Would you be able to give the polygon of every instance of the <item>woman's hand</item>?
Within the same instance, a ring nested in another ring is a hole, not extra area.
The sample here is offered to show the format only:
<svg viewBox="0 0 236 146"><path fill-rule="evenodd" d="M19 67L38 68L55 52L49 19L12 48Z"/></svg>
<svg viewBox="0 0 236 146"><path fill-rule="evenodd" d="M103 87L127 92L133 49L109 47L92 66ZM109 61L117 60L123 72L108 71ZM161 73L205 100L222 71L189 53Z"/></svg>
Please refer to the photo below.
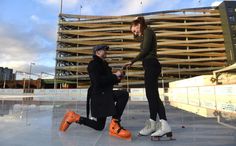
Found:
<svg viewBox="0 0 236 146"><path fill-rule="evenodd" d="M131 62L127 62L129 63L125 63L123 67L124 68L130 68L131 67L133 63Z"/></svg>
<svg viewBox="0 0 236 146"><path fill-rule="evenodd" d="M120 81L124 76L124 73L122 71L118 70L118 71L114 73L117 77Z"/></svg>
<svg viewBox="0 0 236 146"><path fill-rule="evenodd" d="M117 77L121 77L122 76L122 72L119 70L114 73Z"/></svg>

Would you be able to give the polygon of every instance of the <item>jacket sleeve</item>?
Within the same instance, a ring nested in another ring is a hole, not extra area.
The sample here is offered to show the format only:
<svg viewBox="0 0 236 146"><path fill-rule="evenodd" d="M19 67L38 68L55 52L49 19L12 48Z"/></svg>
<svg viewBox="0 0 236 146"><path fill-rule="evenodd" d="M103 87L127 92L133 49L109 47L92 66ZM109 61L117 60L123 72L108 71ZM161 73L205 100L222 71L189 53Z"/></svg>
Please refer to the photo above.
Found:
<svg viewBox="0 0 236 146"><path fill-rule="evenodd" d="M152 43L153 39L152 36L153 38L151 31L146 31L148 30L144 31L143 45L141 46L142 48L141 47L140 52L131 62L133 63L144 58L151 50L152 48Z"/></svg>
<svg viewBox="0 0 236 146"><path fill-rule="evenodd" d="M102 74L100 69L99 64L98 64L94 62L88 65L88 71L90 78L90 79L94 86L98 86L103 87L110 86L116 84L120 81L117 77L117 76L111 73L111 74L106 75Z"/></svg>

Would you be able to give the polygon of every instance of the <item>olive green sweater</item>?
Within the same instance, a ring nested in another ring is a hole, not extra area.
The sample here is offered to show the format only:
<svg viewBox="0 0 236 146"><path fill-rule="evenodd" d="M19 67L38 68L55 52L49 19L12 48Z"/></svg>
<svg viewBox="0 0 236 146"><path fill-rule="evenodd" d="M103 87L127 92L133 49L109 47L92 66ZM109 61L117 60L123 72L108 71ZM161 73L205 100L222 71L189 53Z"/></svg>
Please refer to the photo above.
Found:
<svg viewBox="0 0 236 146"><path fill-rule="evenodd" d="M139 60L141 60L149 58L157 58L156 50L157 46L156 37L155 32L149 27L148 27L144 29L144 31L143 35L141 39L140 49L140 53L131 61L133 63Z"/></svg>

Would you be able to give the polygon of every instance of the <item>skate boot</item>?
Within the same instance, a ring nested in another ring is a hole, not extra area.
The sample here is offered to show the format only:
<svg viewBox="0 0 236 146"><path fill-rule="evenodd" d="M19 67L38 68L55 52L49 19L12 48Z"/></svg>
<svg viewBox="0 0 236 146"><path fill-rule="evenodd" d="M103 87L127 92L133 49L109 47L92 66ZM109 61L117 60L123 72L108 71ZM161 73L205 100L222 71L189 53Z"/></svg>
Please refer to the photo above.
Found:
<svg viewBox="0 0 236 146"><path fill-rule="evenodd" d="M59 129L60 131L65 132L67 130L71 123L76 122L78 122L80 119L80 115L75 113L76 112L70 111L68 111L64 116L63 120L61 122Z"/></svg>
<svg viewBox="0 0 236 146"><path fill-rule="evenodd" d="M166 135L170 140L174 140L172 137L172 132L170 127L166 120L161 119L160 122L160 128L155 132L151 134L151 140L160 140L160 138Z"/></svg>
<svg viewBox="0 0 236 146"><path fill-rule="evenodd" d="M131 140L132 135L130 131L127 130L122 127L121 128L120 121L121 120L113 119L112 118L109 128L109 135L124 139L129 140Z"/></svg>
<svg viewBox="0 0 236 146"><path fill-rule="evenodd" d="M145 126L141 131L140 129L138 136L145 136L149 135L157 130L157 126L156 128L157 124L156 121L155 121L151 119L150 119L146 121Z"/></svg>

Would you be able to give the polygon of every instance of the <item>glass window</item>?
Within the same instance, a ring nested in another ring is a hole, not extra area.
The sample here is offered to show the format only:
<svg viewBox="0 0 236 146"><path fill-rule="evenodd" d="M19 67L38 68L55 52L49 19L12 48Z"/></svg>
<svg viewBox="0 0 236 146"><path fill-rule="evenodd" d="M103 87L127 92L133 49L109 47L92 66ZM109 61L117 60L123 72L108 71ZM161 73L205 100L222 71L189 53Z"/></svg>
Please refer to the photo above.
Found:
<svg viewBox="0 0 236 146"><path fill-rule="evenodd" d="M236 42L236 36L234 32L233 33L232 37L234 42Z"/></svg>
<svg viewBox="0 0 236 146"><path fill-rule="evenodd" d="M233 13L234 11L234 9L230 7L229 6L228 11L229 13Z"/></svg>
<svg viewBox="0 0 236 146"><path fill-rule="evenodd" d="M236 25L231 25L231 30L235 32L236 32Z"/></svg>
<svg viewBox="0 0 236 146"><path fill-rule="evenodd" d="M230 23L234 23L235 21L235 17L233 16L229 16L229 21Z"/></svg>

